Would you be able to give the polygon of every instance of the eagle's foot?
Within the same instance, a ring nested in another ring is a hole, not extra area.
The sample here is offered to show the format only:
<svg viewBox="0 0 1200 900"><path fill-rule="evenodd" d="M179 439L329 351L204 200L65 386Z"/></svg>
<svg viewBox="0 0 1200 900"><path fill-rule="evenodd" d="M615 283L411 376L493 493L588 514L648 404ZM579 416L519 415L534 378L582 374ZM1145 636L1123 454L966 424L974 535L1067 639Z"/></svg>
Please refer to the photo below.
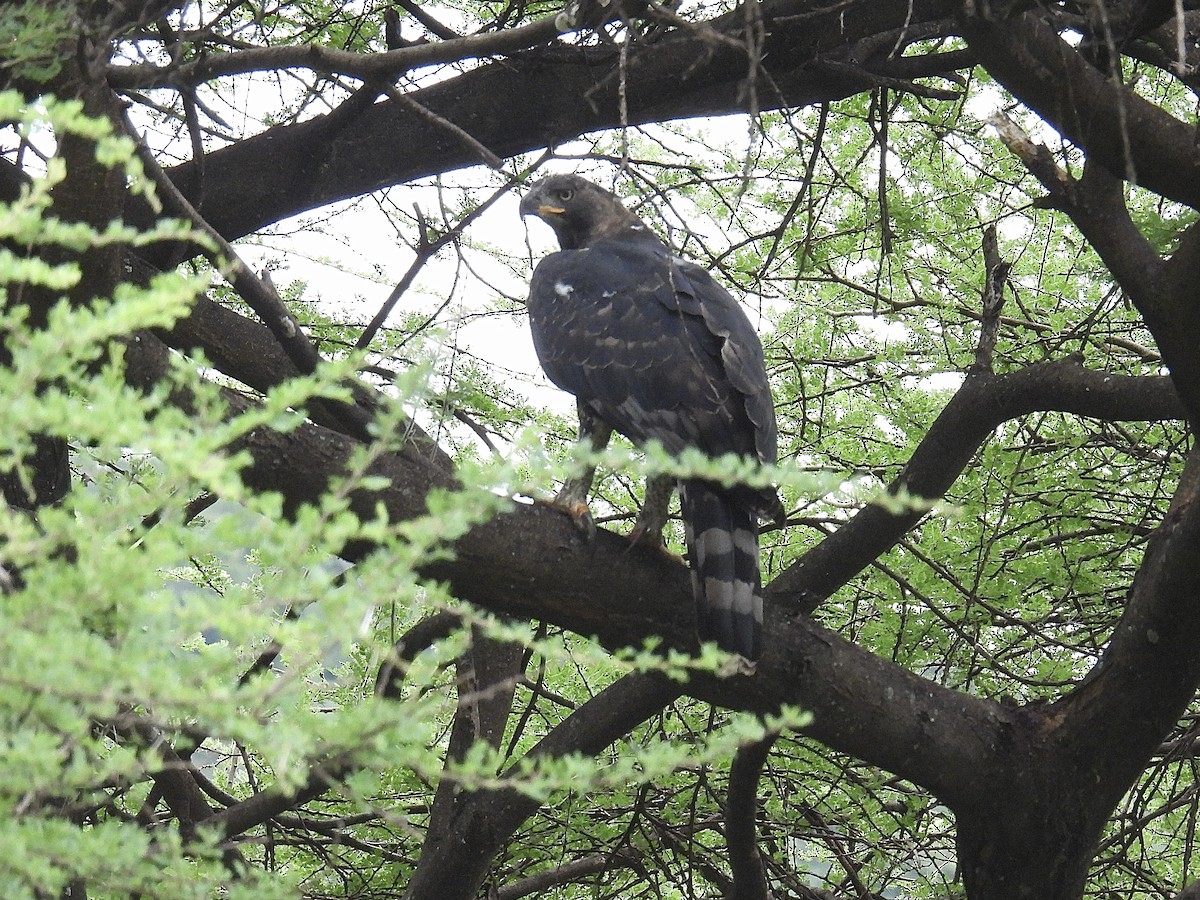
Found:
<svg viewBox="0 0 1200 900"><path fill-rule="evenodd" d="M644 503L628 539L631 546L640 545L665 550L663 531L668 520L668 509L674 485L674 479L668 476L657 475L647 479Z"/></svg>
<svg viewBox="0 0 1200 900"><path fill-rule="evenodd" d="M591 477L584 479L569 479L551 501L542 501L547 505L569 516L576 529L589 541L595 537L597 528L587 503L586 495L590 487Z"/></svg>
<svg viewBox="0 0 1200 900"><path fill-rule="evenodd" d="M628 535L627 539L631 548L635 546L642 546L660 549L665 547L662 535L662 526L655 527L653 523L644 522L640 515L632 531Z"/></svg>
<svg viewBox="0 0 1200 900"><path fill-rule="evenodd" d="M594 519L586 502L563 504L556 499L553 505L560 510L568 515L576 529L589 541L595 538L597 528Z"/></svg>
<svg viewBox="0 0 1200 900"><path fill-rule="evenodd" d="M592 540L596 535L597 527L586 502L563 503L556 497L550 500L535 499L535 503L545 506L568 516L576 530L588 541Z"/></svg>
<svg viewBox="0 0 1200 900"><path fill-rule="evenodd" d="M736 677L749 677L756 673L757 663L739 654L733 653L720 665L715 673L717 678L722 679Z"/></svg>

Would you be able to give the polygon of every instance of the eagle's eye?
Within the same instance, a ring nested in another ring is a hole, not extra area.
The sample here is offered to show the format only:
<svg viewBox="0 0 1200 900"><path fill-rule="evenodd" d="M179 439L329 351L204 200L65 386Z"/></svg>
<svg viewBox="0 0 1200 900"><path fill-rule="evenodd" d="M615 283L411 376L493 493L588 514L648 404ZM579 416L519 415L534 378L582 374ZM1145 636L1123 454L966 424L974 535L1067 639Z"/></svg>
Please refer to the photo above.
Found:
<svg viewBox="0 0 1200 900"><path fill-rule="evenodd" d="M559 188L554 191L555 198L564 203L568 202L572 199L574 192L571 188Z"/></svg>

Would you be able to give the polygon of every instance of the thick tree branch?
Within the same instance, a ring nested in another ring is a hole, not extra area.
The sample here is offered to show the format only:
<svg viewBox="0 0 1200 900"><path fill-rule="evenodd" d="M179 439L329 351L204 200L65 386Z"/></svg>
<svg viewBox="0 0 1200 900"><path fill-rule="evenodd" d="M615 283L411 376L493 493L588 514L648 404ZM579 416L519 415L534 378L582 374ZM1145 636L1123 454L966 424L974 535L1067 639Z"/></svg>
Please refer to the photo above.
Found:
<svg viewBox="0 0 1200 900"><path fill-rule="evenodd" d="M764 633L770 636L756 677L747 681L697 677L687 688L690 694L730 707L769 712L786 703L812 710L817 719L808 732L824 743L908 777L948 800L984 790L981 767L1011 711L940 687L871 654L804 619L790 619L782 603L769 603ZM616 647L639 642L649 632L661 633L671 646L691 648L695 640L688 577L684 567L651 551L630 550L621 538L601 531L591 543L583 543L563 516L540 506L521 506L477 527L454 545L455 558L430 565L424 574L448 583L455 595L508 615L547 619ZM955 398L900 481L913 489L956 474L991 428L1008 418L1038 409L1068 408L1103 417L1160 418L1178 410L1166 380L1121 379L1087 371L1071 360L1004 376L982 378ZM291 504L314 501L348 457L353 444L309 425L287 435L255 431L244 443L255 459L244 477L259 489L281 491ZM423 512L425 490L447 478L400 459L382 460L376 473L391 478L389 490L355 498L355 509L370 515L380 501L394 518L410 518ZM879 536L857 531L869 516L869 509L846 526L859 540L843 551L853 562L827 558L824 570L810 569L832 590L858 572L859 544ZM879 509L888 547L894 541L896 520ZM923 457L940 447L940 461ZM347 549L351 558L372 548ZM531 545L546 548L544 553L529 553ZM788 582L805 581L788 572Z"/></svg>
<svg viewBox="0 0 1200 900"><path fill-rule="evenodd" d="M459 806L449 832L432 853L424 856L405 893L405 900L473 900L486 877L494 855L520 825L539 808L539 801L516 789L497 789L473 793ZM619 680L582 705L530 751L528 758L563 756L572 753L593 756L655 714L679 695L679 686L659 676L637 674ZM463 847L470 847L472 852L463 854Z"/></svg>
<svg viewBox="0 0 1200 900"><path fill-rule="evenodd" d="M1087 369L1075 358L1040 363L1020 371L999 375L973 371L931 426L897 479L889 487L889 493L933 499L942 497L996 427L1002 422L1038 411L1057 411L1102 420L1157 420L1182 418L1185 411L1168 378L1116 376ZM765 591L768 605L790 605L807 613L887 550L925 516L920 510L896 513L872 503L774 579Z"/></svg>
<svg viewBox="0 0 1200 900"><path fill-rule="evenodd" d="M406 95L437 119L417 117L396 101L379 103L363 111L348 128L329 129L326 116L274 128L209 154L205 161L206 199L199 212L229 241L301 212L400 183L477 163L477 150L439 123L451 122L469 132L473 140L500 157L510 157L570 140L592 130L702 115L718 115L747 110L745 50L706 37L708 30L740 39L745 19L740 10L707 22L707 29L677 30L661 40L634 51L623 75L612 50L561 46L552 58L540 49L486 65ZM762 6L767 35L762 66L773 88L758 91L761 110L799 106L851 96L861 88L861 76L850 78L816 69L811 63L816 57L850 63L860 40L952 16L957 5L949 0L881 3L873 0L834 4L817 11L801 0L775 0ZM172 169L172 178L191 196L191 164ZM944 73L971 63L968 56L946 56ZM916 69L914 58L904 58L905 70L926 77L934 73ZM147 212L130 211L130 221L146 221ZM503 104L505 115L496 115L497 103ZM403 146L404 153L380 151Z"/></svg>
<svg viewBox="0 0 1200 900"><path fill-rule="evenodd" d="M1098 827L1138 774L1161 740L1180 719L1200 684L1200 584L1200 449L1193 449L1166 518L1151 538L1129 598L1127 608L1099 663L1080 687L1058 704L1056 732L1076 758L1090 760L1083 777L1092 790L1085 791Z"/></svg>
<svg viewBox="0 0 1200 900"><path fill-rule="evenodd" d="M214 813L199 824L202 828L213 829L223 838L227 840L242 834L272 819L280 814L299 807L322 795L335 786L348 771L343 765L332 764L315 768L306 782L294 791L284 791L277 788L271 788L255 794L241 802Z"/></svg>
<svg viewBox="0 0 1200 900"><path fill-rule="evenodd" d="M1040 10L1009 15L1004 9L1014 4L967 4L976 14L964 15L962 32L980 62L1011 93L1109 171L1172 200L1200 209L1200 180L1194 176L1200 169L1200 148L1193 139L1195 130L1101 72L1042 20Z"/></svg>
<svg viewBox="0 0 1200 900"><path fill-rule="evenodd" d="M638 859L627 855L615 854L598 854L566 862L553 869L537 873L499 887L495 892L495 900L513 900L536 895L540 896L553 887L579 880L588 876L616 869L635 867L639 865Z"/></svg>
<svg viewBox="0 0 1200 900"><path fill-rule="evenodd" d="M1144 770L1146 762L1191 702L1200 683L1200 605L1195 601L1200 592L1200 451L1193 449L1168 515L1150 541L1125 611L1102 659L1079 687L1055 704L1024 707L1017 716L1020 727L1008 730L989 765L991 789L956 805L960 862L969 896L987 899L1020 896L1081 897L1089 862L1112 809ZM1029 841L1029 835L1050 819L1063 823L1050 844ZM1023 798L1014 807L1007 797Z"/></svg>
<svg viewBox="0 0 1200 900"><path fill-rule="evenodd" d="M733 900L771 900L771 895L758 845L757 825L759 777L778 735L771 735L761 740L740 748L735 755L730 771L725 814L725 833L734 885Z"/></svg>
<svg viewBox="0 0 1200 900"><path fill-rule="evenodd" d="M471 645L458 661L456 683L458 699L445 759L446 766L464 759L478 740L496 748L500 747L518 678L523 669L524 645L493 640L478 626L473 626ZM471 798L457 781L444 775L436 787L421 855L422 860L436 853L438 847L449 834L452 822L461 806Z"/></svg>
<svg viewBox="0 0 1200 900"><path fill-rule="evenodd" d="M313 45L288 45L203 54L191 62L163 66L148 64L109 67L108 76L109 85L118 90L168 88L179 84L196 85L220 77L251 72L295 68L304 68L327 74L335 73L367 80L394 80L412 69L474 58L507 55L547 42L560 33L554 16L547 16L526 25L436 42L418 44L378 54L364 54L332 47Z"/></svg>

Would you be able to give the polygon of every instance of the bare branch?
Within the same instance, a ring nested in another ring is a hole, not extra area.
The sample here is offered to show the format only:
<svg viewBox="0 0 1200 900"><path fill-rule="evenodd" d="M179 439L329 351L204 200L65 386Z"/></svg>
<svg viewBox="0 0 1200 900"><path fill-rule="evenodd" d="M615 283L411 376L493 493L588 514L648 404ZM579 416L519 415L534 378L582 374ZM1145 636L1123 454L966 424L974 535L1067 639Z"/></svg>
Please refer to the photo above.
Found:
<svg viewBox="0 0 1200 900"><path fill-rule="evenodd" d="M639 865L637 858L626 854L602 854L594 855L564 863L552 869L528 876L500 887L495 892L496 900L514 900L533 895L539 895L556 886L578 881L588 876L622 868L634 867Z"/></svg>
<svg viewBox="0 0 1200 900"><path fill-rule="evenodd" d="M758 811L757 790L761 772L778 735L770 735L762 740L739 748L731 765L725 815L725 834L729 852L729 860L734 882L734 900L771 900L771 895L758 845L756 820Z"/></svg>
<svg viewBox="0 0 1200 900"><path fill-rule="evenodd" d="M185 64L161 66L146 64L127 66L113 66L108 69L108 84L116 90L175 87L180 84L196 85L220 77L251 72L295 68L304 68L325 74L341 74L365 81L394 80L412 69L466 59L508 55L547 42L560 33L553 15L522 26L437 42L420 44L371 55L316 45L292 45L258 48L221 53L211 52Z"/></svg>
<svg viewBox="0 0 1200 900"><path fill-rule="evenodd" d="M993 354L999 332L1000 316L1004 303L1008 273L1011 267L1000 258L997 246L996 230L994 225L989 225L984 233L983 244L985 282L981 297L982 301L981 329L973 366L976 370L990 373L993 369Z"/></svg>
<svg viewBox="0 0 1200 900"><path fill-rule="evenodd" d="M1000 83L1086 153L1088 157L1118 175L1130 174L1136 183L1167 198L1200 209L1200 181L1192 175L1200 168L1200 148L1194 140L1194 129L1107 76L1081 56L1080 52L1060 38L1038 12L1013 12L1011 3L989 4L969 4L973 12L963 17L963 33L980 62Z"/></svg>

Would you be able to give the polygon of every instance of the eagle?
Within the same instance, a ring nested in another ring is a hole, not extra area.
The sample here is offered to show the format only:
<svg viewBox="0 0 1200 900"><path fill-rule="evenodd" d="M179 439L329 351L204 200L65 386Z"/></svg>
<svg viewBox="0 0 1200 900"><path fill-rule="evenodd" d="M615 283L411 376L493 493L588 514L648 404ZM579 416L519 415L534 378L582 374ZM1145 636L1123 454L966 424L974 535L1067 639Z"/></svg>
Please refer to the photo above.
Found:
<svg viewBox="0 0 1200 900"><path fill-rule="evenodd" d="M693 447L714 458L730 454L763 464L776 463L777 427L761 342L740 305L705 269L678 256L612 193L577 175L552 175L533 183L520 202L521 215L538 217L553 229L561 249L540 259L532 276L527 310L536 353L549 380L576 397L582 437L601 447L615 428L640 447L654 441L674 455ZM782 524L786 515L775 490L689 477L678 483L700 637L753 663L761 652L762 594L759 561L759 519L766 516ZM559 494L558 500L575 499L585 508L590 476Z"/></svg>

